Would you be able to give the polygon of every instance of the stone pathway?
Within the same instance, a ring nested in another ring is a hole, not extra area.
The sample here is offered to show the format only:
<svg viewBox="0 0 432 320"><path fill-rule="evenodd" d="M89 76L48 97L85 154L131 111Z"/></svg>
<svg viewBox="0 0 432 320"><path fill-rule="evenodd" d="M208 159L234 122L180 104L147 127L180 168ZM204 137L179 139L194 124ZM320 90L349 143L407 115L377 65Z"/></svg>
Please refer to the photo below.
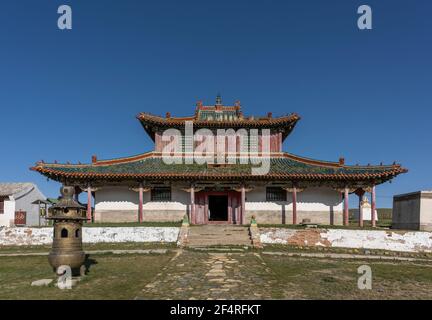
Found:
<svg viewBox="0 0 432 320"><path fill-rule="evenodd" d="M180 252L158 275L154 281L146 285L139 299L271 299L274 289L277 285L274 275L257 253L242 253L224 252L210 253L184 250Z"/></svg>

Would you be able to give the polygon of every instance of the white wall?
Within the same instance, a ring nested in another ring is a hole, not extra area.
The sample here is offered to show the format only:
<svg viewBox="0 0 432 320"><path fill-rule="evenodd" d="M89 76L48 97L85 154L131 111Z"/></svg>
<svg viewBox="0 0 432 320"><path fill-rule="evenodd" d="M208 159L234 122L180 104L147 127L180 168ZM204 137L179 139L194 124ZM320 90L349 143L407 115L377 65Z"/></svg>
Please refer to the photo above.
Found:
<svg viewBox="0 0 432 320"><path fill-rule="evenodd" d="M174 186L172 188L172 197L170 202L163 201L159 202L160 201L151 201L151 192L149 191L144 194L144 202L143 209L146 210L184 210L186 213L186 208L190 201L190 194Z"/></svg>
<svg viewBox="0 0 432 320"><path fill-rule="evenodd" d="M432 231L432 191L418 191L415 192L393 196L393 210L392 221L393 227L400 229L406 229Z"/></svg>
<svg viewBox="0 0 432 320"><path fill-rule="evenodd" d="M15 201L13 200L6 200L5 198L4 205L4 214L0 214L0 226L8 226L8 227L13 225L15 209Z"/></svg>
<svg viewBox="0 0 432 320"><path fill-rule="evenodd" d="M323 188L307 188L302 191L297 193L297 211L305 211L330 212L331 208L334 211L343 211L343 202L339 193L333 189ZM277 210L281 211L284 205L286 210L292 210L292 197L291 193L287 193L287 202L266 202L266 187L257 187L246 194L246 210Z"/></svg>
<svg viewBox="0 0 432 320"><path fill-rule="evenodd" d="M432 230L432 193L430 192L422 192L422 194L420 206L420 220L421 228L425 230Z"/></svg>
<svg viewBox="0 0 432 320"><path fill-rule="evenodd" d="M139 200L138 197L138 193L128 189L127 187L105 187L95 192L95 210L138 210L138 204Z"/></svg>
<svg viewBox="0 0 432 320"><path fill-rule="evenodd" d="M335 229L299 229L301 230L282 228L260 228L260 241L264 244L283 244L299 246L314 246L344 248L356 248L411 252L432 252L432 232L398 232L379 230L357 230Z"/></svg>
<svg viewBox="0 0 432 320"><path fill-rule="evenodd" d="M343 204L339 193L331 189L321 188L309 188L297 194L297 210L302 211L321 211L330 212L331 208L335 211L342 211ZM138 210L138 206L139 200L137 192L130 190L126 187L105 187L96 192L95 199L95 206L96 210ZM283 206L288 210L292 210L291 194L288 194L286 202L266 202L266 192L265 187L257 187L246 194L246 210L277 210L281 211ZM150 201L150 191L144 193L143 200L144 204L143 206L145 210L185 210L190 201L190 194L177 188L173 187L172 192L172 201L168 202Z"/></svg>
<svg viewBox="0 0 432 320"><path fill-rule="evenodd" d="M92 227L89 228L83 227L83 243L100 243L104 242L109 243L134 242L176 242L177 240L180 228L174 227L116 227L118 228L108 227L104 228ZM46 245L52 243L53 233L53 228L24 228L0 228L0 246L25 245Z"/></svg>
<svg viewBox="0 0 432 320"><path fill-rule="evenodd" d="M132 222L137 221L139 193L131 190L127 187L119 186L115 187L104 187L95 193L95 220L103 222ZM343 207L341 196L337 191L326 188L308 188L297 194L297 202L298 222L307 217L317 223L328 224L340 224ZM275 202L266 202L266 186L258 186L246 194L246 214L245 221L249 221L252 215L255 215L259 223L285 223L292 220L290 216L292 211L292 195L287 193L287 201ZM188 210L190 202L190 194L173 185L172 190L172 201L151 201L151 191L145 192L143 196L144 221L175 221L180 220Z"/></svg>
<svg viewBox="0 0 432 320"><path fill-rule="evenodd" d="M37 200L46 200L45 196L40 192L36 185L34 185L33 188L27 191L22 194L16 196L15 212L21 210L27 212L26 223L27 226L35 226L39 224L39 206L31 203ZM43 223L42 218L40 223Z"/></svg>
<svg viewBox="0 0 432 320"><path fill-rule="evenodd" d="M95 211L108 210L113 210L117 211L126 210L138 210L139 200L139 193L131 190L126 187L104 187L95 193ZM172 201L151 201L151 191L144 192L143 197L143 210L185 210L189 200L189 195L188 193L177 188L173 187L172 190Z"/></svg>

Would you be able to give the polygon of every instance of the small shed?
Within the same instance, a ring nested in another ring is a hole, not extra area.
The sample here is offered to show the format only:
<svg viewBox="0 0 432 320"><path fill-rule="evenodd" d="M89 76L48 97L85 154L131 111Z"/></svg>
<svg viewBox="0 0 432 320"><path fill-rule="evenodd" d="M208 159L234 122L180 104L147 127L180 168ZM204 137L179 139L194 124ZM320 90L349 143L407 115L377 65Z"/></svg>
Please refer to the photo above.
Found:
<svg viewBox="0 0 432 320"><path fill-rule="evenodd" d="M36 226L44 223L43 216L41 219L41 205L46 199L46 198L34 183L0 183L0 226Z"/></svg>
<svg viewBox="0 0 432 320"><path fill-rule="evenodd" d="M418 191L410 193L402 194L394 196L393 201L392 228L399 229L417 230L426 231L432 231L432 191Z"/></svg>

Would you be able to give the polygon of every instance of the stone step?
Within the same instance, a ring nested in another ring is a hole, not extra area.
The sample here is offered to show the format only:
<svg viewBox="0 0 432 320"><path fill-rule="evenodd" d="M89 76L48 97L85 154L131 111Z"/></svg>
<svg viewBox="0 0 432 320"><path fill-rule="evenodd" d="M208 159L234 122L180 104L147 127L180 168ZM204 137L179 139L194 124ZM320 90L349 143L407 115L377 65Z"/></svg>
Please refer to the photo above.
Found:
<svg viewBox="0 0 432 320"><path fill-rule="evenodd" d="M202 245L206 246L213 245L249 245L252 243L249 241L218 241L214 240L214 241L207 240L203 240L201 241L188 241L188 245Z"/></svg>
<svg viewBox="0 0 432 320"><path fill-rule="evenodd" d="M237 246L229 245L209 246L205 246L195 245L193 246L189 246L191 249L199 251L211 251L230 252L244 252L250 248L250 246L246 245L241 245Z"/></svg>
<svg viewBox="0 0 432 320"><path fill-rule="evenodd" d="M239 237L241 238L249 235L249 233L235 234L214 233L204 233L200 234L196 233L189 233L189 236L204 237L223 237L234 238Z"/></svg>
<svg viewBox="0 0 432 320"><path fill-rule="evenodd" d="M249 234L249 232L248 231L232 233L228 232L190 232L189 230L189 234L194 234L202 236L210 235L211 236L216 236L214 235L223 236L233 237L240 236L244 236L245 234Z"/></svg>
<svg viewBox="0 0 432 320"><path fill-rule="evenodd" d="M189 242L187 246L190 247L208 247L217 246L215 247L223 246L227 246L231 247L232 246L243 246L250 247L252 243L248 242L236 242L235 244L231 242L200 242L196 243L192 242Z"/></svg>
<svg viewBox="0 0 432 320"><path fill-rule="evenodd" d="M223 225L203 225L201 226L194 226L190 227L189 231L188 240L188 246L195 248L207 248L213 246L236 246L236 245L249 247L251 245L251 241L248 228L243 226Z"/></svg>
<svg viewBox="0 0 432 320"><path fill-rule="evenodd" d="M221 238L215 237L211 238L207 237L188 237L189 242L194 241L198 242L201 241L211 241L230 242L234 241L239 242L245 242L250 241L250 238L248 237L236 238Z"/></svg>
<svg viewBox="0 0 432 320"><path fill-rule="evenodd" d="M248 232L237 233L231 234L233 233L199 233L189 232L190 235L207 236L218 236L235 237L242 237L249 234Z"/></svg>
<svg viewBox="0 0 432 320"><path fill-rule="evenodd" d="M193 235L189 234L188 238L191 239L245 239L245 238L249 239L249 235L248 234L232 236L226 235Z"/></svg>

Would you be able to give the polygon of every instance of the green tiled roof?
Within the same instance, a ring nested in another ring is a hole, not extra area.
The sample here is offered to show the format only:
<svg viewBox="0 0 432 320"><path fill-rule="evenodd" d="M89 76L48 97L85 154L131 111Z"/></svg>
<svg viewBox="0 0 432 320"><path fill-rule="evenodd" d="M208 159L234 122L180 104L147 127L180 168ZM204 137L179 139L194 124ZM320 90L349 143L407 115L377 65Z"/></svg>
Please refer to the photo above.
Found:
<svg viewBox="0 0 432 320"><path fill-rule="evenodd" d="M135 160L126 159L122 160L102 161L94 164L84 165L71 165L49 164L40 163L32 169L54 179L61 177L88 178L114 178L165 177L187 178L192 176L202 178L227 178L231 177L250 178L258 177L251 174L252 167L260 167L261 163L255 164L250 163L242 164L238 158L235 164L218 165L198 164L166 164L160 156L150 156ZM383 178L390 179L398 174L407 171L398 165L386 166L348 166L323 162L318 163L307 159L302 160L296 157L281 157L273 157L270 161L270 172L262 177L275 177L297 179L366 179Z"/></svg>

